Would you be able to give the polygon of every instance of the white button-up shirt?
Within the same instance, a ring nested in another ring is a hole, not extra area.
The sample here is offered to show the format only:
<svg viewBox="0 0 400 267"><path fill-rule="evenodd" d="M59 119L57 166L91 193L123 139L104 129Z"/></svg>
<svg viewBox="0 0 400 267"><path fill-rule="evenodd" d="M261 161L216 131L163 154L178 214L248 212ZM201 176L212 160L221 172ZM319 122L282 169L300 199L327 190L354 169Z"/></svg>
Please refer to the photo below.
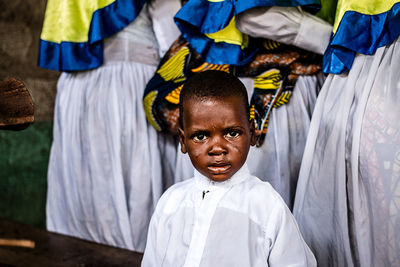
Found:
<svg viewBox="0 0 400 267"><path fill-rule="evenodd" d="M177 266L194 267L227 266L231 267L284 266L316 266L315 258L301 236L294 218L282 199L267 182L263 182L256 177L251 176L245 164L237 173L228 180L223 182L215 182L210 180L196 171L194 178L176 184L166 191L161 198L153 215L150 225L146 249L142 263L143 267Z"/></svg>

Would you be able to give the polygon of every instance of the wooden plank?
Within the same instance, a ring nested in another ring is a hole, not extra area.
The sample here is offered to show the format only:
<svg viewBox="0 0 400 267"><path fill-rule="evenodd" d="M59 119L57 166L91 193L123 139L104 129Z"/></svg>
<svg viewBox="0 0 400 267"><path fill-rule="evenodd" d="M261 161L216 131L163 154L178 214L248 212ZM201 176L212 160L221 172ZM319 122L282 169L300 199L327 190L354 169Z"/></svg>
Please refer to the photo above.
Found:
<svg viewBox="0 0 400 267"><path fill-rule="evenodd" d="M19 247L34 248L35 246L35 242L31 240L20 239L4 238L0 238L0 246L12 246Z"/></svg>
<svg viewBox="0 0 400 267"><path fill-rule="evenodd" d="M24 247L0 245L0 266L96 266L135 266L139 267L142 257L141 253L113 247L95 243L76 238L50 232L20 223L0 218L0 238L8 240L12 239L21 240L28 240L35 243L34 248Z"/></svg>

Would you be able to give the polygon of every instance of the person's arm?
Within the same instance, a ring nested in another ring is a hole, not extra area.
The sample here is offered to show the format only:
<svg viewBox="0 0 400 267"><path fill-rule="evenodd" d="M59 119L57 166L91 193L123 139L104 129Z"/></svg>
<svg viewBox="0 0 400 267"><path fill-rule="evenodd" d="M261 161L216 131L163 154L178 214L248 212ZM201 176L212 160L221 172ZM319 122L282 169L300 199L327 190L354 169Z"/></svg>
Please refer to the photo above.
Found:
<svg viewBox="0 0 400 267"><path fill-rule="evenodd" d="M253 37L265 38L286 44L296 46L300 48L323 55L329 43L332 30L332 26L327 22L302 10L300 7L262 7L260 8L253 8L238 15L236 21L236 26L240 31Z"/></svg>
<svg viewBox="0 0 400 267"><path fill-rule="evenodd" d="M274 208L270 215L270 219L266 229L266 248L269 253L268 262L269 266L273 267L288 266L302 266L312 267L317 266L315 258L312 252L305 242L301 234L294 217L281 198L279 197L274 204Z"/></svg>

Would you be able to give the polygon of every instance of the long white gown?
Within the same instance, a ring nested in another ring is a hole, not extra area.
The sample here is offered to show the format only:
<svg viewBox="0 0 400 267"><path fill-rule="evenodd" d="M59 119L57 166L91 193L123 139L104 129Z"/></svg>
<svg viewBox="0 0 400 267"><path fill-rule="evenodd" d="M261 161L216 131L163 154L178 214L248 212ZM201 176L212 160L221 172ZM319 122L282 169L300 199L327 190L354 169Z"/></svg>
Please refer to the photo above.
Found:
<svg viewBox="0 0 400 267"><path fill-rule="evenodd" d="M161 54L179 34L177 29L168 32L168 25L160 22L153 26L151 12L159 12L145 6L139 16L130 24L114 36L106 40L104 46L104 64L95 70L72 73L62 73L58 82L54 121L54 134L48 172L47 223L47 230L106 244L138 251L144 251L149 221L155 206L164 189L163 176L172 175L163 166L161 158L172 144L157 132L147 123L142 105L143 91L149 79L153 76ZM179 5L164 6L163 15L168 17L175 28L172 18ZM152 30L155 25L154 31L164 34L156 36ZM160 28L160 24L166 27L164 33Z"/></svg>
<svg viewBox="0 0 400 267"><path fill-rule="evenodd" d="M400 109L400 38L391 44L380 48L371 56L357 54L350 71L346 74L328 76L317 100L301 167L295 200L294 213L306 241L315 253L319 266L400 266Z"/></svg>

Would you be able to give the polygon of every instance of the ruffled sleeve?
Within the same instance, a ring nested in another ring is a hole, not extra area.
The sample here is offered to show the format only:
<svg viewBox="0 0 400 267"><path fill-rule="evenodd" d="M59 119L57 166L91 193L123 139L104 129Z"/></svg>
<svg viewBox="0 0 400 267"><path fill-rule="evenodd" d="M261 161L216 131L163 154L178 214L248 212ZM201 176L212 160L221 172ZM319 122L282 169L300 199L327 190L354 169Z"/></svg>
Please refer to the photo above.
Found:
<svg viewBox="0 0 400 267"><path fill-rule="evenodd" d="M325 53L323 63L323 72L328 73L339 74L350 70L356 53L368 55L374 54L379 47L385 46L393 42L400 34L400 0L387 0L383 1L379 0L342 0L338 2L335 22L333 30L334 34Z"/></svg>
<svg viewBox="0 0 400 267"><path fill-rule="evenodd" d="M300 6L315 7L315 12L320 4L320 0L221 0L189 0L180 10L175 17L175 21L183 36L189 43L202 57L208 63L218 64L244 65L250 62L254 58L258 51L258 43L239 31L236 26L236 16L240 13L254 7L271 6Z"/></svg>
<svg viewBox="0 0 400 267"><path fill-rule="evenodd" d="M244 35L236 29L234 14L234 0L215 1L201 0L189 0L180 10L175 17L175 21L183 36L189 43L194 50L199 53L206 62L217 64L243 65L251 61L257 52L257 48L249 44L248 36Z"/></svg>
<svg viewBox="0 0 400 267"><path fill-rule="evenodd" d="M146 0L99 0L95 1L89 0L48 0L45 15L40 41L38 65L41 67L61 71L73 71L93 69L99 66L103 63L103 44L102 40L118 32L134 20L141 10Z"/></svg>

